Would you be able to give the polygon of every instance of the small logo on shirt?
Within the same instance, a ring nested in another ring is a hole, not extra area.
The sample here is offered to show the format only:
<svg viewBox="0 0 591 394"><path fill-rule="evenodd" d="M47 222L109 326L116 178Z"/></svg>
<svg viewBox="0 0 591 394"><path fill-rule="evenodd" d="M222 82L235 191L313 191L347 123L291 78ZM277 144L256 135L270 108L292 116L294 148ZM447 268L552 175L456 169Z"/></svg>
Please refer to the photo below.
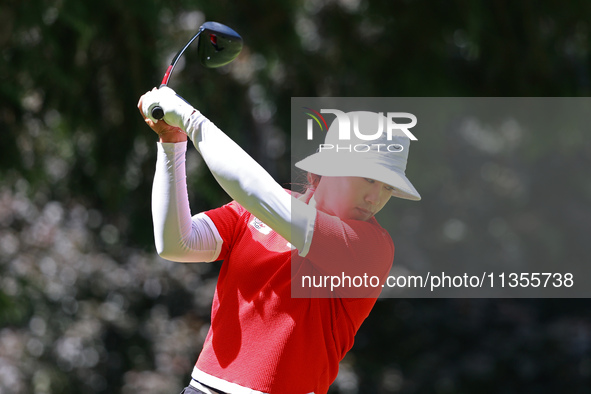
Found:
<svg viewBox="0 0 591 394"><path fill-rule="evenodd" d="M265 235L267 235L271 232L271 228L266 225L262 221L255 217L250 223L251 227L252 226L258 231Z"/></svg>

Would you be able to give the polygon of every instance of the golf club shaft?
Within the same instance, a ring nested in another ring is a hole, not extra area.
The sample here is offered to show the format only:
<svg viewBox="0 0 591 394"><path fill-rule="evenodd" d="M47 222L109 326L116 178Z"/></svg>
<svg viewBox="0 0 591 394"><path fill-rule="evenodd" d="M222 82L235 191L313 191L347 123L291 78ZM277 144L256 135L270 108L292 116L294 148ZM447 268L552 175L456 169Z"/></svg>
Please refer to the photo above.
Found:
<svg viewBox="0 0 591 394"><path fill-rule="evenodd" d="M200 29L187 43L176 55L171 62L166 71L162 80L160 87L167 86L170 77L178 61L182 55L195 39L197 39L203 30L201 27ZM151 114L153 118L159 120L164 117L164 113L163 109L159 106L155 106L152 110Z"/></svg>

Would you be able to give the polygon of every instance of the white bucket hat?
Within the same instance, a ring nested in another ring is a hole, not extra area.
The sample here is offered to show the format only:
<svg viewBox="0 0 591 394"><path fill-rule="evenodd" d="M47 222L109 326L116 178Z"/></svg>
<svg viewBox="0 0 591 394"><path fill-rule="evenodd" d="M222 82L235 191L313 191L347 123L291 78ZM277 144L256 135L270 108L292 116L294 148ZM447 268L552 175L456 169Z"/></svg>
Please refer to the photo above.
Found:
<svg viewBox="0 0 591 394"><path fill-rule="evenodd" d="M327 133L324 144L320 146L319 151L296 163L296 167L308 172L322 176L353 176L373 179L384 183L394 188L392 195L400 198L417 201L422 198L405 174L406 165L409 151L410 139L401 129L392 129L391 139L388 139L387 126L387 118L381 113L362 111L346 112L350 122L339 122L338 115L331 125ZM339 139L339 123L346 127L348 123L350 139L344 140ZM366 138L375 133L371 140L360 139L354 128ZM381 126L382 131L380 135L376 135Z"/></svg>

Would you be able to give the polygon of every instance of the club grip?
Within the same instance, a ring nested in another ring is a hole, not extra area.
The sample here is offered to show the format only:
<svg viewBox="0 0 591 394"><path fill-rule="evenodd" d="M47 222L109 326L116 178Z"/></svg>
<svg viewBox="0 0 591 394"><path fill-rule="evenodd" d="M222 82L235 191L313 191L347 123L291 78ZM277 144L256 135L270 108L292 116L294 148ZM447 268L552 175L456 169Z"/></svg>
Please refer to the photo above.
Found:
<svg viewBox="0 0 591 394"><path fill-rule="evenodd" d="M160 120L163 119L164 115L164 113L163 109L159 106L152 107L151 114L154 119Z"/></svg>

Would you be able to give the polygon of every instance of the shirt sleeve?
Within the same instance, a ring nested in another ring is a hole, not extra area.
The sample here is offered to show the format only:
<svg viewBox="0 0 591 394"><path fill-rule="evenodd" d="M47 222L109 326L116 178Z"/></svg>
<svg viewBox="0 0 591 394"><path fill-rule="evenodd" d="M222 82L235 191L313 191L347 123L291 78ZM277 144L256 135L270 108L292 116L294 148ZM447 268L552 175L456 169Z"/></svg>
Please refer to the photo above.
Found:
<svg viewBox="0 0 591 394"><path fill-rule="evenodd" d="M222 260L226 259L244 228L244 223L248 221L249 213L240 204L235 201L233 201L218 208L206 211L203 213L215 226L222 241L222 245L219 253L216 260Z"/></svg>

